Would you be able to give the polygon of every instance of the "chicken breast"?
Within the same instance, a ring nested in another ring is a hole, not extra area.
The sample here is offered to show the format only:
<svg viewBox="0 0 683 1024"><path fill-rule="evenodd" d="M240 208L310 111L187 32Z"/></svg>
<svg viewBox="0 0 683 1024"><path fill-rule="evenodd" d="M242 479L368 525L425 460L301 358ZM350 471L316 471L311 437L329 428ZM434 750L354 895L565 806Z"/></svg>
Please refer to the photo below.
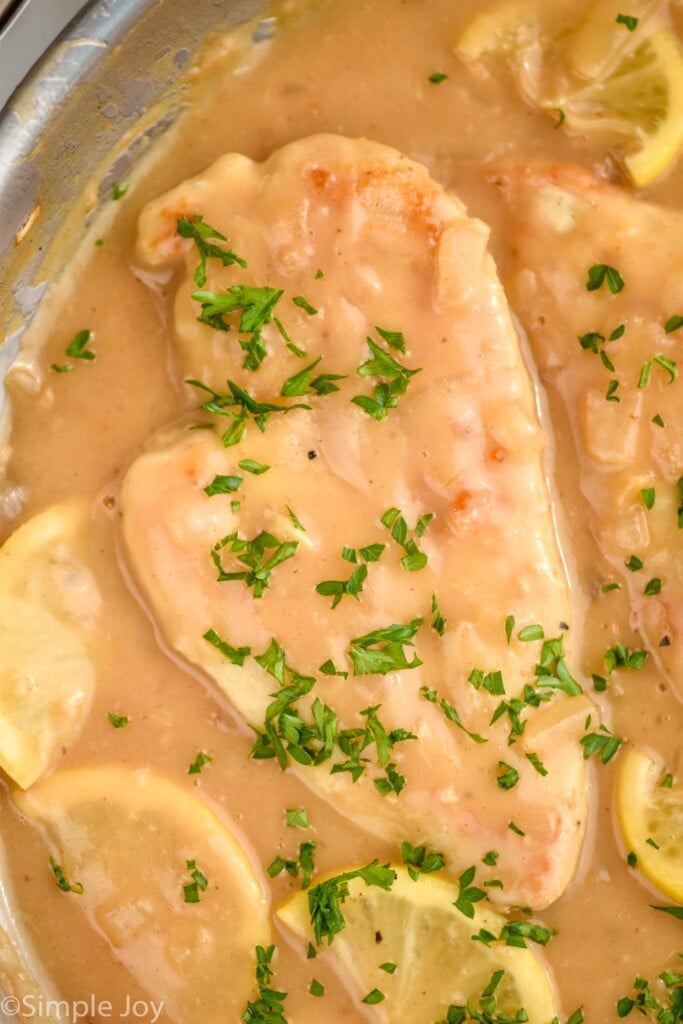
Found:
<svg viewBox="0 0 683 1024"><path fill-rule="evenodd" d="M682 354L683 290L680 268L683 257L683 223L676 213L639 200L575 167L497 168L488 178L504 202L506 219L502 229L512 254L504 275L509 299L527 334L544 381L561 396L569 415L580 460L580 484L592 512L591 531L620 583L628 588L634 624L651 654L683 700L683 410L678 366Z"/></svg>
<svg viewBox="0 0 683 1024"><path fill-rule="evenodd" d="M543 907L558 897L574 875L588 807L579 739L589 703L569 674L557 631L569 626L570 604L541 465L544 438L536 418L532 392L487 244L487 229L430 179L426 169L375 143L322 136L291 144L260 165L233 154L147 207L140 222L140 252L149 266L184 267L175 302L175 327L182 366L203 386L204 411L161 434L129 469L121 492L125 555L168 645L211 675L256 734L253 756L276 759L353 821L389 841L423 843L444 852L453 871L479 864L478 877L502 880L489 894L501 903ZM265 353L256 361L243 309L225 316L229 331L196 320L207 295L197 297L198 246L177 234L177 219L214 228L246 266L209 256L202 291L246 298L236 287L276 289L281 332L267 317L260 330ZM213 429L189 431L205 420Z"/></svg>

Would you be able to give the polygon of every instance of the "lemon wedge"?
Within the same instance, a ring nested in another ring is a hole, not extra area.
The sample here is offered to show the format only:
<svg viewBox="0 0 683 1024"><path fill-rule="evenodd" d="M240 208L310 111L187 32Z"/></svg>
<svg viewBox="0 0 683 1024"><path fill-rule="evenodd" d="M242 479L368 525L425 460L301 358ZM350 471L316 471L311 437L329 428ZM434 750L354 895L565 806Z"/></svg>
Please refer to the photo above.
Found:
<svg viewBox="0 0 683 1024"><path fill-rule="evenodd" d="M620 825L627 848L636 855L637 865L646 877L674 901L683 904L683 789L680 785L669 788L660 785L661 774L656 764L647 755L632 747L623 756L617 780L617 810Z"/></svg>
<svg viewBox="0 0 683 1024"><path fill-rule="evenodd" d="M502 916L477 906L471 920L452 905L458 897L458 886L445 879L423 874L414 882L404 867L394 867L395 879L389 892L356 878L348 882L348 895L340 907L346 924L328 948L318 954L336 958L351 987L362 1001L374 992L376 1018L389 1024L402 1024L406 1021L430 1024L445 1017L450 1005L464 1005L469 1000L477 1005L495 970L505 972L495 991L498 1012L513 1015L523 1007L531 1024L547 1024L558 1012L553 985L540 958L532 950L496 944L489 947L471 937L482 929L498 935L506 922ZM278 918L293 932L308 943L314 939L309 912L308 894L314 890L298 893L277 911Z"/></svg>
<svg viewBox="0 0 683 1024"><path fill-rule="evenodd" d="M537 107L553 111L571 130L583 133L599 132L621 158L634 185L644 187L658 178L674 162L683 144L683 54L675 35L656 18L662 7L661 0L633 0L627 17L617 12L616 0L604 0L582 14L566 4L553 5L533 0L513 0L477 15L465 29L456 44L456 52L467 61L476 62L490 58L501 59L513 70L524 98Z"/></svg>
<svg viewBox="0 0 683 1024"><path fill-rule="evenodd" d="M0 728L0 767L20 786L29 787L51 764L58 751L73 740L87 711L94 686L94 670L87 652L86 635L96 616L100 596L94 579L77 554L77 538L85 520L85 508L74 503L51 507L18 528L0 548Z"/></svg>
<svg viewBox="0 0 683 1024"><path fill-rule="evenodd" d="M203 801L167 779L148 770L101 765L54 774L28 791L15 793L14 801L25 815L41 824L54 845L51 864L61 888L72 889L63 898L77 900L94 928L109 941L117 957L154 1000L163 1000L165 1015L181 1024L214 1024L218 1020L236 1019L253 991L253 957L256 944L266 945L270 933L267 898L245 851L223 820Z"/></svg>

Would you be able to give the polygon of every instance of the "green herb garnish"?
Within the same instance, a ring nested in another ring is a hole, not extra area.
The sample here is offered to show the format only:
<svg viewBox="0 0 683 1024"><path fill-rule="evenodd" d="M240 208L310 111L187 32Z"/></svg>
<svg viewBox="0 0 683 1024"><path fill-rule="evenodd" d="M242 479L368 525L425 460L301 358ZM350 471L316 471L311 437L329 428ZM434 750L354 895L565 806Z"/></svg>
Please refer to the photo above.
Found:
<svg viewBox="0 0 683 1024"><path fill-rule="evenodd" d="M200 256L200 262L194 273L194 281L199 288L203 288L207 280L206 269L207 258L219 259L223 266L238 265L244 269L247 265L246 261L229 249L225 249L209 241L211 239L227 242L226 236L204 222L203 216L196 214L189 217L182 217L177 220L177 232L181 237L193 239Z"/></svg>
<svg viewBox="0 0 683 1024"><path fill-rule="evenodd" d="M625 282L618 270L611 266L606 264L594 264L589 268L586 286L587 291L593 291L597 290L605 283L612 294L617 294L623 289Z"/></svg>
<svg viewBox="0 0 683 1024"><path fill-rule="evenodd" d="M213 757L205 752L200 750L193 761L188 767L188 774L192 775L201 773L204 767L212 762Z"/></svg>
<svg viewBox="0 0 683 1024"><path fill-rule="evenodd" d="M71 892L79 895L83 893L84 888L81 882L71 883L66 877L60 865L50 855L49 863L55 879L56 884L61 891L67 893Z"/></svg>
<svg viewBox="0 0 683 1024"><path fill-rule="evenodd" d="M109 723L116 729L121 729L127 727L130 723L130 718L125 715L120 715L112 712L108 712L107 715Z"/></svg>
<svg viewBox="0 0 683 1024"><path fill-rule="evenodd" d="M187 883L183 885L183 898L185 903L199 903L201 899L201 893L206 891L208 884L208 880L201 870L197 866L195 859L186 860L186 868L190 872L191 882Z"/></svg>

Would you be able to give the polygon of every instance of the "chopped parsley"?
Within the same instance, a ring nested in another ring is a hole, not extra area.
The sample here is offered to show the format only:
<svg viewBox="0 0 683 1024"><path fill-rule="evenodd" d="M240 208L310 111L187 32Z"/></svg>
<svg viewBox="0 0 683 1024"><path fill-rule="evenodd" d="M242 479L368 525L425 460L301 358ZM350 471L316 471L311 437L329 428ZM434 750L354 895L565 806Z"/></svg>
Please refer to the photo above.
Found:
<svg viewBox="0 0 683 1024"><path fill-rule="evenodd" d="M447 622L440 610L435 593L432 593L431 609L432 613L431 626L439 636L443 636L446 630Z"/></svg>
<svg viewBox="0 0 683 1024"><path fill-rule="evenodd" d="M340 730L335 711L316 697L311 704L309 720L303 718L297 703L310 693L316 682L314 677L301 675L285 664L285 651L273 639L266 651L255 659L280 685L266 711L263 727L251 726L257 737L250 756L256 759L267 759L275 757L283 771L292 760L302 765L319 765L331 759L337 751L345 759L334 761L330 769L332 774L348 772L355 783L371 762L366 753L374 744L376 755L375 760L383 774L373 780L374 786L383 797L391 793L399 795L407 782L390 759L392 750L400 742L416 739L414 734L404 729L386 730L378 715L381 705L366 708L359 713L365 724L361 726ZM339 674L331 662L321 667L327 675Z"/></svg>
<svg viewBox="0 0 683 1024"><path fill-rule="evenodd" d="M607 401L617 402L621 401L620 397L616 394L619 386L619 380L613 379L609 382L605 397Z"/></svg>
<svg viewBox="0 0 683 1024"><path fill-rule="evenodd" d="M265 287L241 285L233 285L223 293L201 290L194 291L190 296L201 305L201 313L197 319L213 329L225 332L230 330L230 324L225 317L239 310L241 315L237 329L239 333L249 335L246 339L238 339L240 346L245 353L243 365L247 370L257 370L268 353L262 339L262 328L271 321L273 309L283 294L282 290Z"/></svg>
<svg viewBox="0 0 683 1024"><path fill-rule="evenodd" d="M616 23L623 25L627 28L628 31L633 32L638 25L639 19L636 17L619 13L616 18Z"/></svg>
<svg viewBox="0 0 683 1024"><path fill-rule="evenodd" d="M613 647L605 651L604 658L609 675L618 668L623 668L635 671L641 670L647 657L647 652L642 649L632 649L619 642Z"/></svg>
<svg viewBox="0 0 683 1024"><path fill-rule="evenodd" d="M194 775L196 774L200 774L205 766L209 764L213 761L213 757L200 749L197 754L193 762L188 766L188 774Z"/></svg>
<svg viewBox="0 0 683 1024"><path fill-rule="evenodd" d="M653 596L661 594L662 584L662 580L656 577L649 580L646 585L643 592L645 596Z"/></svg>
<svg viewBox="0 0 683 1024"><path fill-rule="evenodd" d="M371 1005L375 1005L383 1002L386 997L378 988L374 988L361 1000L363 1004Z"/></svg>
<svg viewBox="0 0 683 1024"><path fill-rule="evenodd" d="M116 729L121 729L127 727L130 723L130 718L125 715L120 715L112 712L108 712L107 715L109 723Z"/></svg>
<svg viewBox="0 0 683 1024"><path fill-rule="evenodd" d="M389 353L368 337L367 341L372 357L358 367L357 374L362 377L387 378L375 385L372 396L362 395L354 397L350 400L378 421L385 419L389 410L397 406L400 398L406 391L412 377L420 372L420 368L411 369L402 365Z"/></svg>
<svg viewBox="0 0 683 1024"><path fill-rule="evenodd" d="M343 596L348 595L358 600L368 573L367 565L363 564L358 564L346 581L334 580L323 581L315 586L315 590L320 596L333 596L332 609L336 608Z"/></svg>
<svg viewBox="0 0 683 1024"><path fill-rule="evenodd" d="M375 326L375 330L382 340L383 340L392 348L404 354L406 353L406 347L405 338L402 332L398 331L392 331Z"/></svg>
<svg viewBox="0 0 683 1024"><path fill-rule="evenodd" d="M543 640L545 636L544 631L542 626L538 624L533 624L523 627L518 634L518 639L523 642L529 642L539 640Z"/></svg>
<svg viewBox="0 0 683 1024"><path fill-rule="evenodd" d="M358 676L377 673L383 675L393 671L416 668L423 663L417 654L409 661L403 647L413 647L413 639L423 621L419 617L406 624L393 624L370 632L352 640L348 655L353 666L354 675Z"/></svg>
<svg viewBox="0 0 683 1024"><path fill-rule="evenodd" d="M84 329L77 332L66 347L66 355L72 358L76 358L91 361L95 359L95 353L86 347L90 342L93 336L93 332L88 329Z"/></svg>
<svg viewBox="0 0 683 1024"><path fill-rule="evenodd" d="M472 865L462 873L458 879L458 896L453 904L463 915L469 919L473 919L475 915L475 904L487 898L484 890L472 885L475 875L476 868Z"/></svg>
<svg viewBox="0 0 683 1024"><path fill-rule="evenodd" d="M342 548L341 557L352 564L358 564L359 557L366 562L375 562L379 560L386 546L380 543L375 543L359 549L347 547Z"/></svg>
<svg viewBox="0 0 683 1024"><path fill-rule="evenodd" d="M308 889L311 883L314 870L315 870L314 857L316 846L314 842L308 841L300 844L297 859L286 859L280 856L276 857L267 868L268 877L275 878L285 870L292 877L297 878L301 872L302 881L301 885L302 889Z"/></svg>
<svg viewBox="0 0 683 1024"><path fill-rule="evenodd" d="M649 510L653 508L656 498L656 492L654 487L642 488L640 492L645 507Z"/></svg>
<svg viewBox="0 0 683 1024"><path fill-rule="evenodd" d="M195 859L186 860L186 868L190 873L191 881L183 885L183 898L185 903L199 903L201 899L201 893L206 891L208 884L208 880L201 870L197 866Z"/></svg>
<svg viewBox="0 0 683 1024"><path fill-rule="evenodd" d="M639 571L643 569L644 565L643 561L637 556L635 554L631 554L628 560L626 560L624 564L629 571L634 572Z"/></svg>
<svg viewBox="0 0 683 1024"><path fill-rule="evenodd" d="M569 696L578 696L583 692L581 687L571 674L565 660L563 648L563 639L561 635L555 638L544 639L539 660L533 671L538 680L538 687L560 690Z"/></svg>
<svg viewBox="0 0 683 1024"><path fill-rule="evenodd" d="M305 533L307 532L305 528L294 512L288 504L286 508L289 517L295 529Z"/></svg>
<svg viewBox="0 0 683 1024"><path fill-rule="evenodd" d="M634 980L632 994L620 998L616 1005L617 1017L626 1018L635 1010L640 1018L645 1017L652 1022L656 1021L662 1024L676 1024L683 1021L683 974L671 971L665 971L659 974L658 979L662 984L664 990L654 991L649 982L644 978L638 977ZM683 909L681 908L653 908L657 909ZM674 916L683 917L683 913Z"/></svg>
<svg viewBox="0 0 683 1024"><path fill-rule="evenodd" d="M273 569L295 556L299 541L281 541L273 534L263 531L250 540L239 537L236 530L219 540L211 550L211 557L218 571L217 582L243 581L248 588L252 588L254 598L260 598L269 586ZM221 560L221 551L227 548L247 569L226 571Z"/></svg>
<svg viewBox="0 0 683 1024"><path fill-rule="evenodd" d="M238 265L244 269L247 265L245 260L238 256L229 249L225 249L207 240L212 239L227 242L226 236L204 222L203 216L196 214L189 217L182 217L177 220L177 232L181 237L193 239L199 254L200 261L194 273L194 281L198 288L203 288L207 280L206 269L207 258L213 258L220 260L223 266Z"/></svg>
<svg viewBox="0 0 683 1024"><path fill-rule="evenodd" d="M234 664L242 666L247 656L251 654L251 647L245 647L234 648L229 643L222 639L215 630L209 629L202 637L215 648L228 660Z"/></svg>
<svg viewBox="0 0 683 1024"><path fill-rule="evenodd" d="M292 302L299 308L300 308L310 316L315 316L319 311L313 306L302 296L299 295L292 298Z"/></svg>
<svg viewBox="0 0 683 1024"><path fill-rule="evenodd" d="M673 360L661 354L656 354L653 358L653 362L662 368L669 377L669 383L672 383L678 379L678 372L677 363Z"/></svg>
<svg viewBox="0 0 683 1024"><path fill-rule="evenodd" d="M499 772L496 778L497 783L500 788L504 790L509 790L515 787L518 783L520 779L520 772L515 768L509 764L503 761L499 761L498 766Z"/></svg>
<svg viewBox="0 0 683 1024"><path fill-rule="evenodd" d="M505 620L504 626L507 643L509 646L516 621L514 614L509 614Z"/></svg>
<svg viewBox="0 0 683 1024"><path fill-rule="evenodd" d="M120 200L128 191L130 187L130 181L122 181L114 184L112 188L112 199L116 201Z"/></svg>
<svg viewBox="0 0 683 1024"><path fill-rule="evenodd" d="M530 762L538 774L544 777L548 775L548 771L537 754L533 752L528 752L524 755Z"/></svg>
<svg viewBox="0 0 683 1024"><path fill-rule="evenodd" d="M665 326L665 333L671 333L679 329L683 326L683 316L679 315L673 315L666 321Z"/></svg>
<svg viewBox="0 0 683 1024"><path fill-rule="evenodd" d="M66 893L70 892L79 895L83 893L84 888L81 882L74 883L70 882L65 875L61 867L52 856L49 856L49 863L55 879L56 884L61 891Z"/></svg>
<svg viewBox="0 0 683 1024"><path fill-rule="evenodd" d="M276 328L285 342L288 349L299 358L305 358L306 352L297 346L282 323L277 317L273 317L273 322Z"/></svg>
<svg viewBox="0 0 683 1024"><path fill-rule="evenodd" d="M310 406L299 403L287 406L258 401L244 389L231 380L227 381L229 393L217 393L201 382L194 379L187 379L186 383L209 394L210 398L202 403L199 408L214 415L231 418L233 422L221 438L223 445L229 447L238 443L244 435L250 418L261 432L265 431L266 424L271 414L275 412L287 413L295 409L310 409Z"/></svg>
<svg viewBox="0 0 683 1024"><path fill-rule="evenodd" d="M381 865L375 860L367 865L335 876L320 883L308 891L308 902L310 918L316 945L320 946L325 939L330 945L335 936L345 928L345 922L341 908L349 895L349 882L357 878L362 880L366 886L375 886L390 892L396 876L389 864Z"/></svg>
<svg viewBox="0 0 683 1024"><path fill-rule="evenodd" d="M309 989L309 994L315 997L320 997L324 996L325 992L325 987L322 983L315 979L312 979Z"/></svg>
<svg viewBox="0 0 683 1024"><path fill-rule="evenodd" d="M442 853L428 850L424 845L413 846L409 841L403 840L401 844L402 861L407 867L408 873L413 881L417 881L421 874L428 874L442 870L445 866L445 859Z"/></svg>
<svg viewBox="0 0 683 1024"><path fill-rule="evenodd" d="M272 945L266 947L256 946L256 980L259 992L257 1000L248 1002L240 1020L246 1024L289 1024L284 1014L283 1004L286 998L286 993L269 988L273 975L271 964L276 947Z"/></svg>
<svg viewBox="0 0 683 1024"><path fill-rule="evenodd" d="M286 809L286 823L288 827L292 828L296 827L301 828L309 828L310 825L306 809L304 808L292 808L290 809Z"/></svg>
<svg viewBox="0 0 683 1024"><path fill-rule="evenodd" d="M334 374L321 374L314 377L313 372L322 359L321 355L313 362L283 383L280 394L284 397L298 397L308 394L323 396L340 390L335 382L346 379L346 375Z"/></svg>
<svg viewBox="0 0 683 1024"><path fill-rule="evenodd" d="M583 748L583 758L587 759L594 755L599 753L601 764L606 765L617 753L625 740L612 734L606 726L601 725L597 732L588 733L581 738L581 744Z"/></svg>
<svg viewBox="0 0 683 1024"><path fill-rule="evenodd" d="M428 81L433 84L440 84L448 79L448 74L441 72L434 72L428 76Z"/></svg>
<svg viewBox="0 0 683 1024"><path fill-rule="evenodd" d="M430 702L438 705L446 718L454 724L479 745L488 741L484 737L467 729L455 707L445 697L440 697L437 691L426 686L422 686L420 692L423 697Z"/></svg>
<svg viewBox="0 0 683 1024"><path fill-rule="evenodd" d="M244 478L234 475L216 475L211 482L203 489L205 494L212 496L219 494L233 493L237 491Z"/></svg>
<svg viewBox="0 0 683 1024"><path fill-rule="evenodd" d="M605 283L612 294L618 294L624 287L625 282L618 270L611 266L606 264L594 264L588 269L588 273L586 287L587 291L594 291L600 289Z"/></svg>
<svg viewBox="0 0 683 1024"><path fill-rule="evenodd" d="M405 554L401 559L401 564L405 571L419 571L425 567L428 560L427 555L420 551L414 538L409 536L409 527L399 508L391 507L381 516L381 522L390 532L392 537L400 547L404 549ZM418 539L422 537L429 523L434 517L433 513L425 513L419 517L413 532Z"/></svg>
<svg viewBox="0 0 683 1024"><path fill-rule="evenodd" d="M508 829L513 832L520 837L524 837L526 833L518 826L511 820L508 824Z"/></svg>
<svg viewBox="0 0 683 1024"><path fill-rule="evenodd" d="M261 475L268 471L271 467L266 464L264 464L252 459L244 459L238 462L238 468L253 475Z"/></svg>

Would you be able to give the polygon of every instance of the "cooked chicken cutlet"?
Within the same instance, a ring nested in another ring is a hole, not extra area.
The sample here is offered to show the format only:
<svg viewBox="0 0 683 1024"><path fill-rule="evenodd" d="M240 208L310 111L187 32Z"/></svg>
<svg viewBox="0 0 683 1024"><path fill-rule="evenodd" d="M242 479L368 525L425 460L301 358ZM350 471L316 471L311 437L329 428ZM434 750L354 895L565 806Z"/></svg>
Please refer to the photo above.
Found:
<svg viewBox="0 0 683 1024"><path fill-rule="evenodd" d="M504 278L511 305L528 335L539 371L566 404L580 461L580 485L592 512L591 531L620 582L628 588L634 626L644 638L647 648L683 700L683 384L679 377L682 348L683 302L683 223L677 213L642 201L580 169L569 166L497 168L488 177L505 202L507 220L503 229L512 254Z"/></svg>
<svg viewBox="0 0 683 1024"><path fill-rule="evenodd" d="M320 135L285 147L262 165L232 154L147 207L140 221L139 252L149 266L183 268L175 302L175 332L183 370L209 390L204 410L158 436L128 471L121 494L126 557L167 644L214 679L255 734L254 756L275 758L347 817L386 840L419 842L444 852L453 871L479 864L478 878L496 877L504 886L489 889L492 900L541 908L560 896L574 874L588 810L580 737L588 703L570 674L557 633L572 617L541 464L544 440L508 310L487 246L488 231L419 166L392 149L366 141ZM243 308L228 313L222 326L198 321L208 294L249 299L237 286L281 293L256 333ZM177 232L178 223L208 226L244 265L214 254L198 272L201 245ZM499 854L495 868L480 865L489 850ZM204 419L213 429L189 432Z"/></svg>

